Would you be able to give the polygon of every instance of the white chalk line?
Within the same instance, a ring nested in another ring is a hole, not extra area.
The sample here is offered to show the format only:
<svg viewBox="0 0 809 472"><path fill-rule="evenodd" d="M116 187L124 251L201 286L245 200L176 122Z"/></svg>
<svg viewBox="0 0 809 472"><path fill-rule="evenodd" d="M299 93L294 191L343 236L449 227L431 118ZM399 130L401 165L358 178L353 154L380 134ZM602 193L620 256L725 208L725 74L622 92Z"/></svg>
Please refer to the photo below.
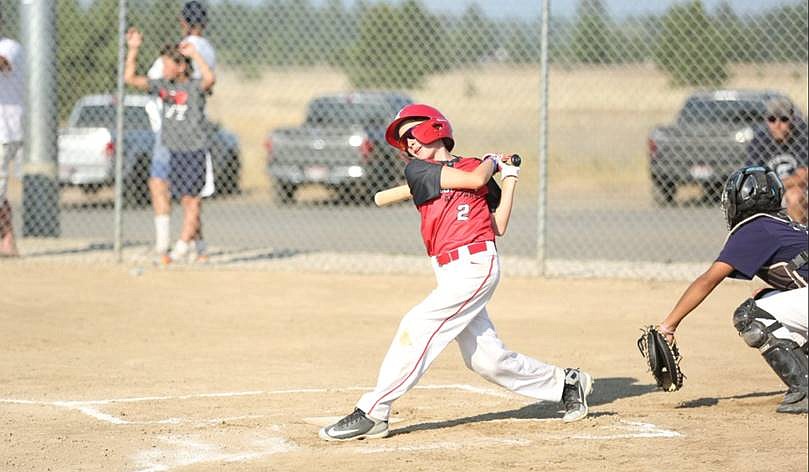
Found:
<svg viewBox="0 0 809 472"><path fill-rule="evenodd" d="M329 389L325 388L311 388L272 390L268 391L260 390L224 392L203 393L179 395L150 396L117 398L96 400L67 400L43 401L20 399L0 399L0 403L13 404L53 406L80 412L97 420L119 425L136 424L177 424L186 420L177 418L155 421L130 421L101 411L92 405L107 405L121 403L129 403L196 399L201 398L221 398L270 395L284 395L314 393L322 393L348 391L371 391L371 387L354 386L350 387ZM439 385L430 385L416 386L415 389L430 390L444 389L449 390L458 390L500 398L516 398L516 395L499 391L462 384L451 384Z"/></svg>
<svg viewBox="0 0 809 472"><path fill-rule="evenodd" d="M167 471L173 468L208 462L246 462L275 454L292 452L298 450L299 446L281 436L256 433L249 435L241 446L247 450L231 451L225 444L232 443L232 438L228 438L220 444L213 443L202 439L197 435L188 434L182 435L158 436L157 438L164 446L151 448L139 452L132 457L138 472L158 472ZM272 429L274 433L279 433L280 429L276 427Z"/></svg>
<svg viewBox="0 0 809 472"><path fill-rule="evenodd" d="M300 449L298 445L282 436L279 426L273 425L273 431L281 435L267 435L249 433L243 446L248 450L229 451L225 445L234 443L230 437L218 444L190 435L173 435L156 437L164 446L140 451L133 456L138 472L161 472L184 466L205 462L237 462L253 460L275 454L291 452ZM285 395L355 391L370 391L369 387L352 386L343 388L311 388L272 390L268 391L260 390L117 398L96 400L72 400L42 401L22 399L0 399L0 404L39 405L57 407L79 412L99 421L115 425L180 424L208 425L231 421L261 418L274 415L247 415L205 419L173 418L151 421L133 421L103 412L98 408L105 405L157 401L186 400L204 398L230 398L267 395ZM454 450L473 447L526 447L543 440L623 440L637 438L674 438L683 436L677 432L660 428L653 424L621 420L617 424L606 427L605 433L580 434L542 433L533 434L531 439L484 437L427 443L415 445L379 445L363 446L339 451L366 454L439 450ZM425 390L456 390L499 398L519 398L516 394L463 384L447 384L443 385L422 385L414 388ZM531 422L557 422L562 418L506 418L492 421Z"/></svg>

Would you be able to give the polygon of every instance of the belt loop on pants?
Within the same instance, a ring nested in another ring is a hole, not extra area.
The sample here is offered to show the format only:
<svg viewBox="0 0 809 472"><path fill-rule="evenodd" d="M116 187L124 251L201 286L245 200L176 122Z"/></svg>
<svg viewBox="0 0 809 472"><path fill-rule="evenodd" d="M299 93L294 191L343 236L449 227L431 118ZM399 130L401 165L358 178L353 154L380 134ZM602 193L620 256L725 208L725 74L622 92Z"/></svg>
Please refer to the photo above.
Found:
<svg viewBox="0 0 809 472"><path fill-rule="evenodd" d="M486 251L494 253L495 251L495 245L493 241L481 241L462 246L434 256L436 262L438 266L442 266L454 261L468 256Z"/></svg>

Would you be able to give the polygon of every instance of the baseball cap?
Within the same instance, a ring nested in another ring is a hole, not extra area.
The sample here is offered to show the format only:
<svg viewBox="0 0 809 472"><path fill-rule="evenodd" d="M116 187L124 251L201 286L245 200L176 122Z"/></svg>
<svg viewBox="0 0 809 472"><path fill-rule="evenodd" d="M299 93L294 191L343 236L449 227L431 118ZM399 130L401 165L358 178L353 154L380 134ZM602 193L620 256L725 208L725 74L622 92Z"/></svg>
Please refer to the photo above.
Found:
<svg viewBox="0 0 809 472"><path fill-rule="evenodd" d="M794 109L792 103L787 99L783 97L778 97L768 100L766 103L766 112L767 116L784 117L792 117L794 113Z"/></svg>
<svg viewBox="0 0 809 472"><path fill-rule="evenodd" d="M182 9L181 16L185 22L192 26L205 26L207 23L207 10L199 1L193 0L185 3Z"/></svg>

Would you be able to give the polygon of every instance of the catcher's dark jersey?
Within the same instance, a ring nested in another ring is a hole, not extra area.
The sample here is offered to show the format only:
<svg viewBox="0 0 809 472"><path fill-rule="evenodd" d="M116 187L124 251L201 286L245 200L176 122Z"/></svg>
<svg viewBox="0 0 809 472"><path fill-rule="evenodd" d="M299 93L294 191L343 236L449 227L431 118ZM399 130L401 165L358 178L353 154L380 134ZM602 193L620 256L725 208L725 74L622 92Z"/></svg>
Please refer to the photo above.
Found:
<svg viewBox="0 0 809 472"><path fill-rule="evenodd" d="M474 190L440 189L441 168L445 165L468 171L475 169L482 162L476 158L458 158L446 162L413 160L405 167L405 175L417 208L421 216L421 232L428 255L433 256L474 242L485 241L493 241L495 237L491 221L490 204L496 206L497 202L487 202L487 197L491 199L499 199L499 187L492 186L493 181L487 186Z"/></svg>
<svg viewBox="0 0 809 472"><path fill-rule="evenodd" d="M775 288L784 290L807 286L809 279L809 270L806 265L791 271L787 264L802 251L806 251L809 244L809 234L806 227L768 214L758 214L742 222L731 231L717 259L730 265L735 269L729 277L750 280L756 275Z"/></svg>

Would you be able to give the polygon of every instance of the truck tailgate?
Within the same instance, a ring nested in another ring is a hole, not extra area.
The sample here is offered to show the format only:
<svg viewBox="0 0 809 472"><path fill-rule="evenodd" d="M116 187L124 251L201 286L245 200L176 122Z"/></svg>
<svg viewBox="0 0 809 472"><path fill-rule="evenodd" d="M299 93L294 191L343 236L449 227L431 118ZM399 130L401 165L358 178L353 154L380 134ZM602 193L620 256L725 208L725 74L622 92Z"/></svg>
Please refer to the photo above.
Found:
<svg viewBox="0 0 809 472"><path fill-rule="evenodd" d="M60 181L74 184L101 183L110 179L112 174L113 157L110 153L112 136L107 128L69 128L60 131L58 139L58 155L59 177Z"/></svg>
<svg viewBox="0 0 809 472"><path fill-rule="evenodd" d="M295 164L299 165L316 164L323 164L332 165L357 163L361 157L360 147L363 143L365 136L362 131L349 129L333 129L305 127L301 128L277 130L272 135L273 162L279 164Z"/></svg>

